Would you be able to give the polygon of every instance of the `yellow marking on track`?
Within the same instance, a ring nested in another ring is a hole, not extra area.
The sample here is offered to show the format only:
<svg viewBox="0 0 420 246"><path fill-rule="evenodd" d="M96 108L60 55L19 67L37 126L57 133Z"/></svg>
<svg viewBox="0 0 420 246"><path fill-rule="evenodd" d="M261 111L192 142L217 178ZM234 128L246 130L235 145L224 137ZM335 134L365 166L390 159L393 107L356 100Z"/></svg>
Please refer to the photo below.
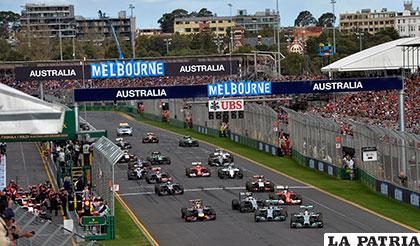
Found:
<svg viewBox="0 0 420 246"><path fill-rule="evenodd" d="M122 204L136 224L139 228L146 236L150 243L155 246L159 246L158 242L157 242L146 228L140 221L134 213L130 208L125 202L122 197L117 193L119 192L115 192L115 194L120 203Z"/></svg>

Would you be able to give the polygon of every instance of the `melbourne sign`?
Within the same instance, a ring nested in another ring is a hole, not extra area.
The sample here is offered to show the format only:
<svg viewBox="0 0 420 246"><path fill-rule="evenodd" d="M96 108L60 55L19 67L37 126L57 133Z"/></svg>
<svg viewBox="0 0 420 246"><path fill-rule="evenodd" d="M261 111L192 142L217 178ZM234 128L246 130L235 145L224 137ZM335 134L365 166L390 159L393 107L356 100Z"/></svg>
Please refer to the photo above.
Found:
<svg viewBox="0 0 420 246"><path fill-rule="evenodd" d="M227 82L211 84L208 84L208 97L214 97L235 96L248 96L267 95L272 94L271 82L259 82L243 81L238 82Z"/></svg>
<svg viewBox="0 0 420 246"><path fill-rule="evenodd" d="M23 81L44 80L59 80L74 79L78 79L82 78L82 66L46 66L44 67L15 67L15 77L17 81Z"/></svg>
<svg viewBox="0 0 420 246"><path fill-rule="evenodd" d="M403 85L401 77L385 77L383 78L364 78L325 80L297 81L276 82L258 81L251 82L251 81L230 82L223 81L206 85L178 86L145 87L121 88L106 88L74 89L74 98L76 102L89 101L105 101L128 100L137 100L169 98L222 97L249 96L280 95L314 93L360 92L365 91L401 90ZM165 71L165 77L167 74L165 69Z"/></svg>
<svg viewBox="0 0 420 246"><path fill-rule="evenodd" d="M142 61L140 60L136 61L132 61L124 62L119 61L115 62L109 62L97 64L90 64L90 78L94 79L97 78L132 78L151 77L164 76L164 63L159 61Z"/></svg>
<svg viewBox="0 0 420 246"><path fill-rule="evenodd" d="M238 100L212 100L208 102L208 108L209 112L216 112L235 111L243 111L244 109L244 100L240 99Z"/></svg>

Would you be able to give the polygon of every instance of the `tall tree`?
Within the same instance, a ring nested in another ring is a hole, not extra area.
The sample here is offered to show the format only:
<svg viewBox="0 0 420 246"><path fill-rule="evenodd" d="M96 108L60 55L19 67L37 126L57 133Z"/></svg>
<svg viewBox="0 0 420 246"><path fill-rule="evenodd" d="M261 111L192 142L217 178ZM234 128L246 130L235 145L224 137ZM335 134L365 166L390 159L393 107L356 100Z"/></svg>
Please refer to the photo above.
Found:
<svg viewBox="0 0 420 246"><path fill-rule="evenodd" d="M210 12L207 8L204 8L200 9L196 16L199 17L209 17L213 16L213 14L211 10Z"/></svg>
<svg viewBox="0 0 420 246"><path fill-rule="evenodd" d="M163 14L161 18L158 21L163 32L166 33L173 33L174 31L174 22L175 18L188 17L189 15L188 11L187 11L183 9L176 9L171 12L172 13L167 13Z"/></svg>
<svg viewBox="0 0 420 246"><path fill-rule="evenodd" d="M300 12L296 19L295 20L295 26L297 27L301 27L312 26L317 24L317 21L315 17L313 17L312 13L306 10L301 12Z"/></svg>
<svg viewBox="0 0 420 246"><path fill-rule="evenodd" d="M336 18L333 13L327 12L328 13L324 13L319 17L317 25L324 28L328 27L333 27L333 24Z"/></svg>
<svg viewBox="0 0 420 246"><path fill-rule="evenodd" d="M15 31L19 29L20 25L19 23L20 15L11 11L0 11L0 37L4 38L8 38L11 31Z"/></svg>

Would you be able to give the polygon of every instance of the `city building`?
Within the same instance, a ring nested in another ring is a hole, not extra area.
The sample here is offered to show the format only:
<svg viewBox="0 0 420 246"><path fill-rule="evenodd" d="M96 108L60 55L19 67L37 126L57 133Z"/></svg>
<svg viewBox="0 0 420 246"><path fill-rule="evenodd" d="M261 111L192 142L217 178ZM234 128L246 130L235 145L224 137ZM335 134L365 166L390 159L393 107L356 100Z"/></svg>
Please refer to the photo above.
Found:
<svg viewBox="0 0 420 246"><path fill-rule="evenodd" d="M234 17L234 20L236 24L236 26L245 28L246 31L252 33L257 33L265 29L269 28L274 30L275 27L277 27L277 16L275 12L276 11L272 11L269 9L264 10L266 11L261 12L257 12L253 15L248 15L246 10L238 10L238 14Z"/></svg>
<svg viewBox="0 0 420 246"><path fill-rule="evenodd" d="M118 18L114 18L108 17L104 14L101 13L98 18L85 18L80 16L76 16L76 24L77 28L76 33L78 39L83 40L90 39L88 40L93 40L96 42L101 42L105 39L113 38L112 37L111 23L119 39L126 40L124 41L132 40L134 41L136 30L135 17L127 17L125 11L120 11L118 14Z"/></svg>
<svg viewBox="0 0 420 246"><path fill-rule="evenodd" d="M162 30L159 28L146 28L142 29L137 29L136 32L136 36L157 36L162 35Z"/></svg>
<svg viewBox="0 0 420 246"><path fill-rule="evenodd" d="M411 1L406 1L408 2L404 2L404 11L402 12L397 13L396 17L395 28L401 37L420 37L420 14L419 9L413 10L413 5Z"/></svg>
<svg viewBox="0 0 420 246"><path fill-rule="evenodd" d="M57 37L61 34L62 37L74 37L75 35L76 26L74 10L74 5L53 5L37 4L29 3L24 5L21 14L20 22L22 27L22 31L25 32L32 37Z"/></svg>
<svg viewBox="0 0 420 246"><path fill-rule="evenodd" d="M396 12L394 11L389 11L385 8L379 12L375 11L373 12L369 9L364 9L355 13L348 13L340 14L340 24L339 28L342 33L349 33L360 32L360 31L368 33L373 34L381 30L388 28L395 28Z"/></svg>
<svg viewBox="0 0 420 246"><path fill-rule="evenodd" d="M226 35L229 29L235 26L235 22L233 21L231 17L221 16L222 17L213 16L208 17L193 17L179 18L175 18L174 23L174 32L177 32L181 34L192 34L201 32L206 30L210 30L214 33L218 35Z"/></svg>

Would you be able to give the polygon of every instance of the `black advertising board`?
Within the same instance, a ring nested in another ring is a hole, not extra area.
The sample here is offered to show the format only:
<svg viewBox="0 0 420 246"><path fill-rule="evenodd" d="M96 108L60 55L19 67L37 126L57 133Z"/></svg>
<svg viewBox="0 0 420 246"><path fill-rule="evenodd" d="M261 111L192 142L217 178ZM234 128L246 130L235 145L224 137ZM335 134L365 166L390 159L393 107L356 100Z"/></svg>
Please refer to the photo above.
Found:
<svg viewBox="0 0 420 246"><path fill-rule="evenodd" d="M83 79L83 74L85 79L127 78L156 77L167 76L171 77L176 76L203 76L205 75L214 76L236 74L239 72L239 60L233 60L231 61L227 60L203 62L191 62L165 63L161 61L152 61L133 60L129 61L108 61L85 65L84 72L81 65L65 66L16 67L15 74L17 81L50 80Z"/></svg>
<svg viewBox="0 0 420 246"><path fill-rule="evenodd" d="M83 76L82 66L44 66L40 67L15 67L15 76L17 81L23 81L44 80L58 80L77 79L81 79ZM89 70L87 66L84 71Z"/></svg>
<svg viewBox="0 0 420 246"><path fill-rule="evenodd" d="M165 75L170 76L186 76L205 75L216 76L220 75L224 75L237 74L239 70L239 62L236 60L228 61L230 60L224 60L222 61L200 62L171 63L165 63Z"/></svg>

